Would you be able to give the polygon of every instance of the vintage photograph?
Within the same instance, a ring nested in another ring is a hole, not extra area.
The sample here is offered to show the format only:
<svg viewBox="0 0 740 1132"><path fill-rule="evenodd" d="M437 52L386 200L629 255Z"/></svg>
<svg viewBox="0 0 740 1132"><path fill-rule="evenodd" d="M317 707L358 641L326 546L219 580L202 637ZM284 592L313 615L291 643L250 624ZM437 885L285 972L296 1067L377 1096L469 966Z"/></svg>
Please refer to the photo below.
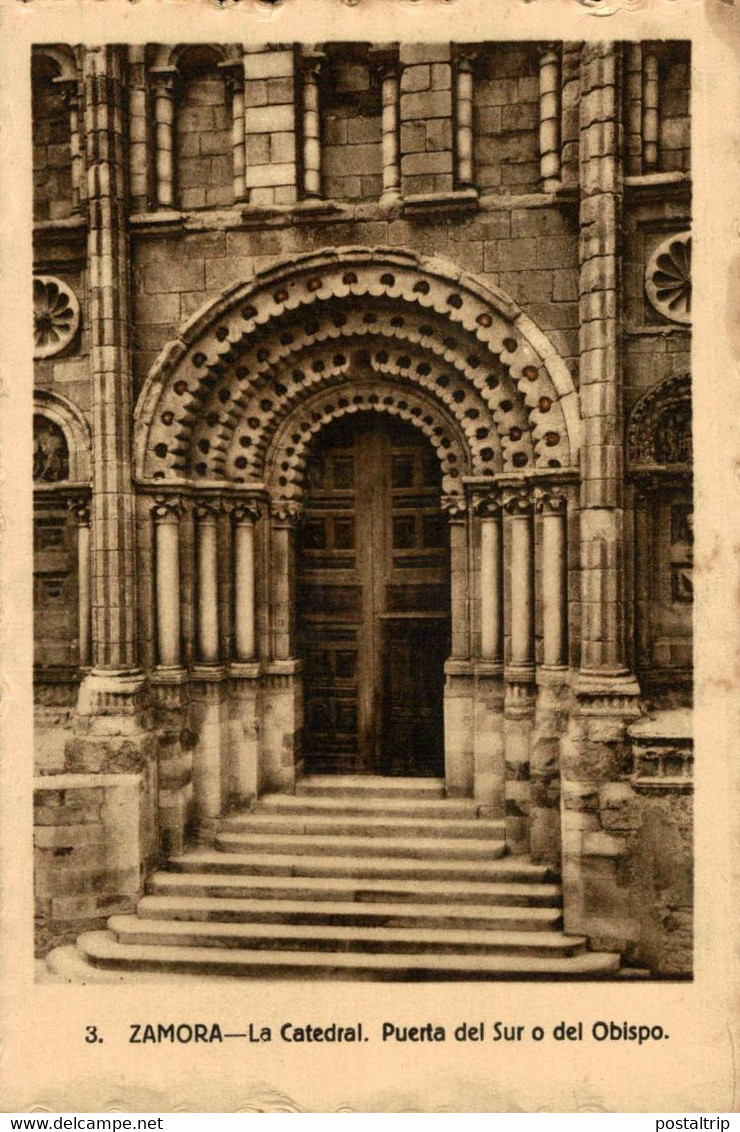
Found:
<svg viewBox="0 0 740 1132"><path fill-rule="evenodd" d="M36 980L57 985L198 977L419 982L691 980L693 911L691 243L692 42L676 37L563 40L39 43L32 48L33 212L34 864Z"/></svg>

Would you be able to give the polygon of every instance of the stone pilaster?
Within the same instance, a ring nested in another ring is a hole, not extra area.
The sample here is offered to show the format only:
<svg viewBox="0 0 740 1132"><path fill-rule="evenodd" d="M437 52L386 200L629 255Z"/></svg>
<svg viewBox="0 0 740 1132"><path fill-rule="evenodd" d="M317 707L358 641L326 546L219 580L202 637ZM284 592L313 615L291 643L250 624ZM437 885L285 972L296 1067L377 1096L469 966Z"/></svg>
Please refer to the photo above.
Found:
<svg viewBox="0 0 740 1132"><path fill-rule="evenodd" d="M136 717L142 696L143 680L137 661L136 632L136 568L134 506L131 459L132 379L131 369L129 263L124 135L125 51L115 45L87 49L83 63L89 218L88 259L90 286L90 362L93 405L92 548L92 671L81 684L78 716L107 718L104 729L115 734L124 716L127 728L137 729Z"/></svg>
<svg viewBox="0 0 740 1132"><path fill-rule="evenodd" d="M620 262L622 186L617 149L621 92L620 49L613 43L584 44L581 68L581 158L582 180L580 259L580 393L584 432L582 452L581 520L582 622L581 687L615 691L621 683L623 694L634 695L638 691L625 663L625 644L622 475L623 471L623 440L620 317Z"/></svg>

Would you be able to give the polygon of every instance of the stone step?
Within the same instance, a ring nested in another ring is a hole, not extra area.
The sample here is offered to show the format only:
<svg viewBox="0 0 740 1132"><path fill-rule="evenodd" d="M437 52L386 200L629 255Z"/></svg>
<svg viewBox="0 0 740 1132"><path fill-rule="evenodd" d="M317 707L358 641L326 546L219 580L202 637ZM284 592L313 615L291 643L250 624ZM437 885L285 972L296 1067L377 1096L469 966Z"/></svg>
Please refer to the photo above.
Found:
<svg viewBox="0 0 740 1132"><path fill-rule="evenodd" d="M306 775L296 783L295 792L298 796L319 794L325 797L367 797L417 799L443 799L445 795L445 784L442 778L396 778L378 775L347 775L326 774L322 775Z"/></svg>
<svg viewBox="0 0 740 1132"><path fill-rule="evenodd" d="M259 834L282 836L329 836L335 839L348 837L395 838L413 839L418 838L446 839L505 840L505 822L492 820L440 818L425 819L379 815L356 816L311 814L290 816L259 812L234 815L221 822L221 833L246 835Z"/></svg>
<svg viewBox="0 0 740 1132"><path fill-rule="evenodd" d="M255 899L185 895L170 896L150 895L142 898L137 905L137 914L141 919L172 920L194 922L296 924L342 924L394 928L423 927L525 932L560 929L562 920L560 909L556 907L523 907L470 905L456 904L452 910L438 904L409 904L328 900L313 903L309 900Z"/></svg>
<svg viewBox="0 0 740 1132"><path fill-rule="evenodd" d="M526 867L526 863L517 864L516 859L420 859L405 857L375 857L355 855L341 857L325 854L318 856L270 853L241 853L202 849L169 860L169 867L174 871L232 873L245 875L279 877L344 877L393 881L400 880L494 881L535 879L537 866ZM539 877L549 877L548 870L543 866Z"/></svg>
<svg viewBox="0 0 740 1132"><path fill-rule="evenodd" d="M95 967L167 972L179 971L207 975L236 975L267 978L304 977L338 979L369 979L399 981L427 980L518 979L601 978L616 974L619 966L618 954L582 952L577 955L564 957L478 954L380 954L238 949L154 944L121 944L109 931L84 932L78 939L77 946L84 959Z"/></svg>
<svg viewBox="0 0 740 1132"><path fill-rule="evenodd" d="M307 793L292 795L278 793L265 795L260 798L253 812L292 815L319 815L351 817L384 816L391 818L441 818L474 819L478 812L478 805L473 799L419 798L373 796L345 798L338 796Z"/></svg>
<svg viewBox="0 0 740 1132"><path fill-rule="evenodd" d="M479 859L484 861L503 856L505 849L505 840L483 836L478 840L465 838L399 837L378 838L362 836L352 836L300 834L296 835L281 834L235 833L224 832L217 835L215 842L218 851L230 854L273 854L315 857L344 857L348 855L363 857L401 858L407 860L451 861L460 859L469 861L471 866Z"/></svg>
<svg viewBox="0 0 740 1132"><path fill-rule="evenodd" d="M372 953L497 954L562 957L577 954L585 950L585 937L571 937L559 932L527 932L463 929L361 927L350 925L227 923L147 920L131 915L113 915L108 922L108 928L120 943L240 949L301 950L342 952L355 951Z"/></svg>
<svg viewBox="0 0 740 1132"><path fill-rule="evenodd" d="M367 905L377 902L412 906L419 902L426 904L491 906L516 908L533 907L551 908L559 906L562 898L560 885L548 881L549 873L544 867L523 864L516 866L510 861L501 862L508 870L501 872L497 882L482 881L372 878L292 876L231 874L196 869L177 872L155 872L147 881L147 892L157 895L258 900L266 902L283 899L314 903L318 901L341 901Z"/></svg>

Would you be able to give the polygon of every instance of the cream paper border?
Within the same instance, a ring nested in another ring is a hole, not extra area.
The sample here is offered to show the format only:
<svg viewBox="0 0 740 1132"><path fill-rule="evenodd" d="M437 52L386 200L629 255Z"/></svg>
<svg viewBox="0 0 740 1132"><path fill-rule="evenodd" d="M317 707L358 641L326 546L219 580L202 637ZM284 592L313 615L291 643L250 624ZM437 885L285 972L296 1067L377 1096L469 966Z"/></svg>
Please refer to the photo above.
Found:
<svg viewBox="0 0 740 1132"><path fill-rule="evenodd" d="M0 345L1 635L0 700L1 914L0 1107L5 1111L69 1112L268 1111L319 1112L737 1112L736 1069L740 753L738 741L738 582L740 303L740 10L721 0L304 0L284 0L275 6L256 0L215 5L206 0L1 0L0 5L0 185L2 189ZM31 161L29 51L30 42L265 41L475 39L647 39L664 37L693 39L694 295L694 398L696 469L696 941L694 982L412 984L172 980L165 984L62 986L34 984L31 835L32 717L31 674L32 523L31 462ZM640 1047L623 1042L382 1045L380 1022L455 1024L465 1019L551 1026L561 1020L652 1022L665 1026L670 1040ZM214 1045L138 1046L128 1044L128 1025L138 1021L219 1021L224 1024L363 1020L374 1038L361 1046ZM85 1045L84 1026L97 1023L105 1044Z"/></svg>

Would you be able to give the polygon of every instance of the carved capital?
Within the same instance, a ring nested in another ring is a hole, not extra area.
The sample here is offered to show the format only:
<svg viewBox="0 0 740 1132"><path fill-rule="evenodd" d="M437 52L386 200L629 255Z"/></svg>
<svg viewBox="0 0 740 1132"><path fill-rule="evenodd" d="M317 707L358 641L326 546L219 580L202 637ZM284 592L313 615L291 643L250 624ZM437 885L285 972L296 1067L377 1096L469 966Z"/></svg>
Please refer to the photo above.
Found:
<svg viewBox="0 0 740 1132"><path fill-rule="evenodd" d="M491 489L484 491L475 491L472 496L472 507L475 514L482 519L498 518L502 512L502 498L500 490L493 486Z"/></svg>
<svg viewBox="0 0 740 1132"><path fill-rule="evenodd" d="M440 502L442 510L445 512L450 520L459 520L463 518L467 510L467 502L464 496L460 495L449 495L442 495Z"/></svg>
<svg viewBox="0 0 740 1132"><path fill-rule="evenodd" d="M567 512L567 498L564 492L554 487L536 487L534 495L534 505L537 512L546 515L560 515L565 516Z"/></svg>
<svg viewBox="0 0 740 1132"><path fill-rule="evenodd" d="M177 522L184 511L181 499L177 496L156 496L152 512L155 522Z"/></svg>
<svg viewBox="0 0 740 1132"><path fill-rule="evenodd" d="M504 489L503 498L503 507L507 514L515 518L526 518L531 516L533 507L530 493L528 488L523 486L519 487L508 487Z"/></svg>
<svg viewBox="0 0 740 1132"><path fill-rule="evenodd" d="M293 499L276 499L271 502L270 508L273 521L278 524L291 527L296 526L302 518L304 509L303 505L300 501Z"/></svg>
<svg viewBox="0 0 740 1132"><path fill-rule="evenodd" d="M149 75L150 81L154 90L155 94L162 95L174 100L178 97L182 87L182 79L177 69L173 67L163 67L150 69Z"/></svg>
<svg viewBox="0 0 740 1132"><path fill-rule="evenodd" d="M203 498L194 500L193 513L197 522L216 522L223 509L221 500L216 498Z"/></svg>
<svg viewBox="0 0 740 1132"><path fill-rule="evenodd" d="M257 500L247 500L234 502L231 508L232 519L235 524L256 523L259 519L261 515L261 509Z"/></svg>
<svg viewBox="0 0 740 1132"><path fill-rule="evenodd" d="M69 110L76 110L79 106L79 90L77 80L73 78L55 79L54 83L60 91L64 105Z"/></svg>
<svg viewBox="0 0 740 1132"><path fill-rule="evenodd" d="M71 498L67 500L67 508L73 515L76 521L79 526L89 526L91 517L90 499Z"/></svg>
<svg viewBox="0 0 740 1132"><path fill-rule="evenodd" d="M243 92L244 88L244 69L243 60L233 62L231 61L218 64L223 76L226 89L230 97Z"/></svg>

